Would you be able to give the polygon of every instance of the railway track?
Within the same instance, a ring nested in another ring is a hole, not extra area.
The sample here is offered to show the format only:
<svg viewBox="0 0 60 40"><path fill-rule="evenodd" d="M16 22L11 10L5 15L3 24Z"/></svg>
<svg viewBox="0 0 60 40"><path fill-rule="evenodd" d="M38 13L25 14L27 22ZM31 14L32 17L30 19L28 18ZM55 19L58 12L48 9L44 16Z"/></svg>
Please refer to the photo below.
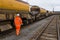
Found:
<svg viewBox="0 0 60 40"><path fill-rule="evenodd" d="M57 18L56 15L46 27L43 31L42 29L42 33L41 31L39 35L36 39L37 40L58 40L58 31L57 22Z"/></svg>

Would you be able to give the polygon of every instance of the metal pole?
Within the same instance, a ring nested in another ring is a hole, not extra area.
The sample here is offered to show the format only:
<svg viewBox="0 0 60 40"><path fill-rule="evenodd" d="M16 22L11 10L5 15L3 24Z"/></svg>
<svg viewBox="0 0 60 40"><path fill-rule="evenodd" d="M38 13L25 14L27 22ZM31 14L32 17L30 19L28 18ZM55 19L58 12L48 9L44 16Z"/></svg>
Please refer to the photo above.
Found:
<svg viewBox="0 0 60 40"><path fill-rule="evenodd" d="M54 9L53 7L53 11L54 13Z"/></svg>

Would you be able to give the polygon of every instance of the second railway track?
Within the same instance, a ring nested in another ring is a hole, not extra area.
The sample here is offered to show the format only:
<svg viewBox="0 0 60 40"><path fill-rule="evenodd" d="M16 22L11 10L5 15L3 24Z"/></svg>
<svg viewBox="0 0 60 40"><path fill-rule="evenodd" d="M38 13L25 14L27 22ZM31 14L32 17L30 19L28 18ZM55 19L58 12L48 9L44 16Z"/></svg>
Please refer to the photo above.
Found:
<svg viewBox="0 0 60 40"><path fill-rule="evenodd" d="M57 28L58 30L57 24L57 20L56 15L49 24L38 37L37 40L58 40L58 33L56 32L58 32Z"/></svg>

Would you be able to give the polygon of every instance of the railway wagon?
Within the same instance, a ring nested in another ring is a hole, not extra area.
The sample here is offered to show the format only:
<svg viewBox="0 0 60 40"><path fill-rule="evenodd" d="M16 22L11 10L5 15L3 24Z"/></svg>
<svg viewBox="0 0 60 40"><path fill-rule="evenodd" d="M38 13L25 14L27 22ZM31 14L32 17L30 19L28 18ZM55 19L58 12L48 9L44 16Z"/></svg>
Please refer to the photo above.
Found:
<svg viewBox="0 0 60 40"><path fill-rule="evenodd" d="M30 13L32 16L33 21L35 21L39 19L40 13L39 15L40 11L40 8L37 6L31 6L30 11Z"/></svg>
<svg viewBox="0 0 60 40"><path fill-rule="evenodd" d="M48 11L47 9L48 16L52 15L54 13L52 11Z"/></svg>
<svg viewBox="0 0 60 40"><path fill-rule="evenodd" d="M14 25L13 21L14 22L13 20L17 13L19 13L22 19L23 19L23 23L26 23L24 24L28 23L28 19L29 21L31 17L30 18L29 11L29 5L15 0L0 0L0 31L2 32L6 30L12 29Z"/></svg>
<svg viewBox="0 0 60 40"><path fill-rule="evenodd" d="M47 10L44 9L34 5L34 7L33 5L30 9L30 14L32 15L33 19L33 20L37 20L41 19L41 18L46 16L47 14L48 16Z"/></svg>
<svg viewBox="0 0 60 40"><path fill-rule="evenodd" d="M47 10L46 10L42 8L40 8L40 12L41 16L40 14L41 18L43 16L44 17L48 15Z"/></svg>
<svg viewBox="0 0 60 40"><path fill-rule="evenodd" d="M52 11L50 11L50 15L53 15L55 13Z"/></svg>

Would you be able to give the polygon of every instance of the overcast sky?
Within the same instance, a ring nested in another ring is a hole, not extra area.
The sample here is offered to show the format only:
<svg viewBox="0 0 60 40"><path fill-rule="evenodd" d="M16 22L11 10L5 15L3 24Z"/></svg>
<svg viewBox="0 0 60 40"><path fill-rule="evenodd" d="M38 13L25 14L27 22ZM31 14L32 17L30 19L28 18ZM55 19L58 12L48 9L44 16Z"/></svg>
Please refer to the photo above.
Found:
<svg viewBox="0 0 60 40"><path fill-rule="evenodd" d="M38 6L46 9L52 11L54 7L55 12L56 11L60 11L60 0L22 0L27 2L31 5L37 5Z"/></svg>

